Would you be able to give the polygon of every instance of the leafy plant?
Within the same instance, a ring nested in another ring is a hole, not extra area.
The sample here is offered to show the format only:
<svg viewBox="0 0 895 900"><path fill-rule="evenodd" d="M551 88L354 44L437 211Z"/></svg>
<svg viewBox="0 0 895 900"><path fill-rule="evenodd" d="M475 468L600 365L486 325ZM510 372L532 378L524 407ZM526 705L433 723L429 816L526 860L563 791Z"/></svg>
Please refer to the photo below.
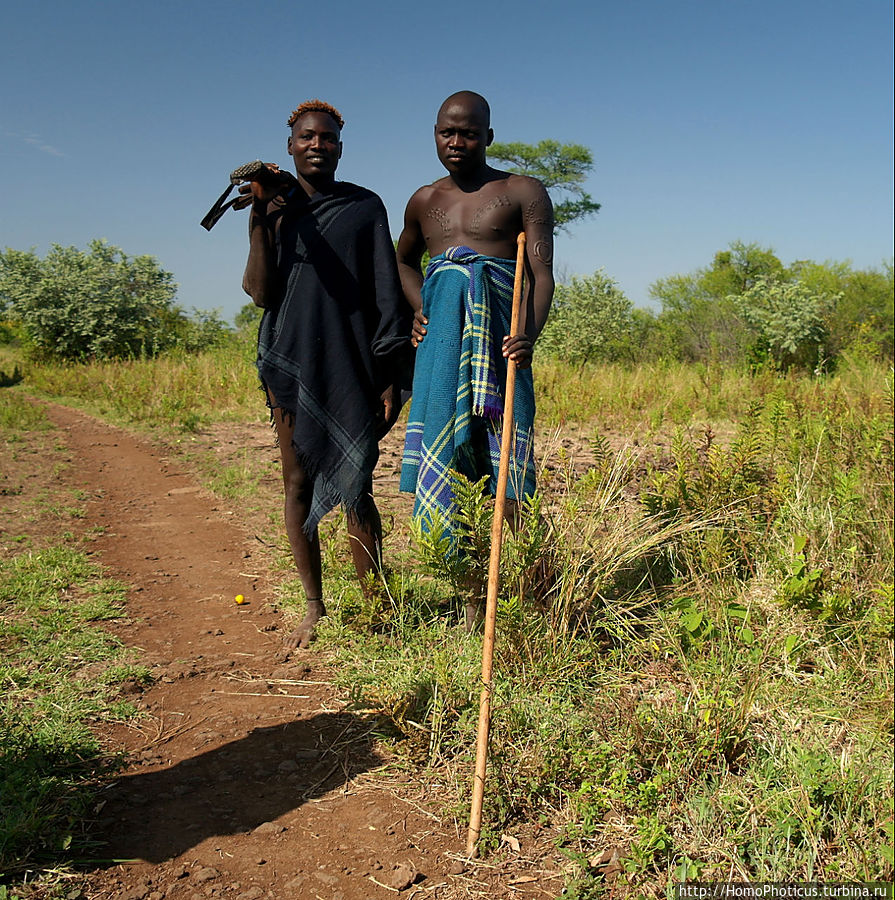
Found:
<svg viewBox="0 0 895 900"><path fill-rule="evenodd" d="M487 579L490 556L492 515L492 502L487 488L488 476L474 482L459 472L452 472L451 481L454 498L454 508L449 518L436 510L425 524L420 518L411 521L412 539L420 554L420 561L428 572L448 581L456 596L471 597L480 594Z"/></svg>
<svg viewBox="0 0 895 900"><path fill-rule="evenodd" d="M780 598L785 603L808 609L820 609L821 602L820 598L823 587L823 571L819 568L810 568L804 552L807 544L807 537L798 534L794 539L793 553L788 565L789 571L780 588Z"/></svg>
<svg viewBox="0 0 895 900"><path fill-rule="evenodd" d="M793 366L814 370L823 364L829 314L839 297L817 293L800 281L788 282L762 277L745 290L731 298L734 306L755 335L755 343L750 351L753 357L760 359L766 353L783 371Z"/></svg>
<svg viewBox="0 0 895 900"><path fill-rule="evenodd" d="M22 328L32 354L46 358L70 361L125 358L156 353L178 346L190 353L219 341L226 328L216 312L197 312L192 320L173 302L177 290L171 273L163 270L152 256L128 257L121 249L100 240L92 240L86 252L55 244L42 260L32 251L7 250L0 254L0 296Z"/></svg>
<svg viewBox="0 0 895 900"><path fill-rule="evenodd" d="M537 351L574 364L636 358L640 351L638 330L633 312L633 305L612 279L601 270L586 277L573 277L569 283L557 285L550 316L538 340Z"/></svg>
<svg viewBox="0 0 895 900"><path fill-rule="evenodd" d="M685 543L686 551L681 557L689 565L720 574L729 571L739 575L753 571L762 536L773 522L781 497L777 484L777 474L771 463L763 436L754 419L741 426L739 434L729 447L718 446L709 434L704 444L699 445L679 428L671 445L672 469L651 469L641 492L641 499L648 513L657 516L698 516L707 520L706 528L692 531Z"/></svg>

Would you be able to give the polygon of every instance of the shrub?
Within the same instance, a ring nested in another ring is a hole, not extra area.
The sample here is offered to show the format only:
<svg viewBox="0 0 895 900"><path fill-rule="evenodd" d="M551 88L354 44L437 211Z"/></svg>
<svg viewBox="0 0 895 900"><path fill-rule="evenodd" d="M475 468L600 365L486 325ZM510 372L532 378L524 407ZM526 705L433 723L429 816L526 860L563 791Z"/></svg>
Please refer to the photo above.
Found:
<svg viewBox="0 0 895 900"><path fill-rule="evenodd" d="M100 240L93 240L86 252L55 244L43 260L32 251L7 250L0 254L0 307L22 326L31 356L66 360L111 359L153 354L172 346L195 347L224 330L215 313L191 327L190 319L173 302L176 290L172 274L163 270L152 256L129 257L120 249Z"/></svg>
<svg viewBox="0 0 895 900"><path fill-rule="evenodd" d="M741 294L729 298L742 318L750 328L754 337L751 355L762 361L768 357L783 370L794 366L811 370L824 363L824 347L828 337L827 320L839 296L816 291L800 281L784 282L762 278Z"/></svg>
<svg viewBox="0 0 895 900"><path fill-rule="evenodd" d="M639 344L635 334L643 328L640 320L635 321L633 305L616 284L604 271L600 270L589 276L572 278L570 284L557 286L551 315L538 341L538 352L575 364L597 361L631 360L636 357Z"/></svg>

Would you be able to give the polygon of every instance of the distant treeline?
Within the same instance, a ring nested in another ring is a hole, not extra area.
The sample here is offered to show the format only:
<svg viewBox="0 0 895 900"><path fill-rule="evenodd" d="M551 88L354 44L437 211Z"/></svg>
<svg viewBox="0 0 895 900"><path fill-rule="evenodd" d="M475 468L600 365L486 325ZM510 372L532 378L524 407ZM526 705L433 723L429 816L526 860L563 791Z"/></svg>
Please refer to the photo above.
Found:
<svg viewBox="0 0 895 900"><path fill-rule="evenodd" d="M830 368L844 351L887 360L893 358L893 269L891 261L876 269L854 269L849 263L798 261L786 267L771 250L735 241L727 250L716 253L711 265L686 275L674 275L654 282L649 293L660 305L660 312L636 308L603 270L557 287L553 310L538 344L538 352L573 363L596 361L638 361L662 359L815 370Z"/></svg>
<svg viewBox="0 0 895 900"><path fill-rule="evenodd" d="M635 307L603 269L557 286L552 313L538 343L538 354L576 364L601 361L634 363L659 359L821 371L833 367L844 352L880 359L893 359L893 267L890 260L877 269L854 269L850 263L799 261L785 266L772 250L737 241L716 255L710 266L656 281L649 290L660 311ZM175 303L176 287L172 274L161 269L152 256L129 257L104 241L92 241L86 251L55 245L43 259L31 251L6 250L0 254L0 327L19 338L32 356L70 360L109 359L155 355L175 348L191 353L227 339L232 330L216 311L186 311ZM260 313L249 303L234 318L237 331L251 327Z"/></svg>

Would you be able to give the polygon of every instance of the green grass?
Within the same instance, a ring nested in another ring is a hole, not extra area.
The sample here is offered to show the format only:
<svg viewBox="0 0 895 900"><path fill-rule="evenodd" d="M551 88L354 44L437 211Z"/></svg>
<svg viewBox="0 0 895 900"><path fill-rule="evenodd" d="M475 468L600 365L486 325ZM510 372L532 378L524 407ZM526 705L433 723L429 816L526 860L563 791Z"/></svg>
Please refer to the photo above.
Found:
<svg viewBox="0 0 895 900"><path fill-rule="evenodd" d="M592 437L589 466L573 468L564 450L541 441L543 494L515 538L507 537L498 620L492 736L482 849L497 851L500 833L542 826L568 861L568 897L663 896L675 880L887 880L893 873L892 631L893 611L893 380L891 367L847 359L835 374L814 378L681 365L571 367L540 361L536 374L540 424L546 433L556 426ZM320 645L333 653L340 682L356 707L379 712L382 736L419 780L438 785L446 814L467 818L478 703L480 642L462 634L459 593L468 579L441 551L399 522L387 547L411 547L391 557L385 602L365 601L353 579L338 518L324 522L325 574L332 612L320 629ZM27 372L24 387L79 400L123 423L186 428L213 406L216 418L256 418L260 410L249 359L232 348L189 359ZM261 474L249 453L219 473L218 493L248 502ZM280 601L286 610L302 607L286 551L282 551ZM488 505L470 489L466 514L487 544ZM621 871L610 884L602 862L603 851L614 850ZM153 395L152 384L164 384L164 399Z"/></svg>
<svg viewBox="0 0 895 900"><path fill-rule="evenodd" d="M8 875L44 866L57 867L72 853L84 853L84 820L90 816L95 791L117 762L98 744L93 727L97 722L120 721L135 715L132 706L119 698L116 686L129 677L146 678L145 671L132 663L125 649L98 624L122 614L123 586L105 579L81 551L67 547L52 547L39 552L29 552L0 563L0 775L2 781L0 827L0 870Z"/></svg>
<svg viewBox="0 0 895 900"><path fill-rule="evenodd" d="M101 624L122 614L125 586L105 578L79 547L77 535L65 529L76 526L84 513L80 505L70 505L43 486L37 491L16 487L10 491L21 506L23 532L10 538L15 551L0 561L0 882L0 897L64 897L68 889L66 874L73 862L93 854L88 834L97 792L120 761L97 741L96 725L133 718L135 710L120 698L118 686L127 679L146 680L147 670L135 664L126 650ZM13 464L39 446L45 465L55 465L45 435L49 425L40 408L26 402L15 389L1 389L0 398L4 456ZM39 518L30 514L38 502L42 510ZM75 492L76 503L84 499Z"/></svg>
<svg viewBox="0 0 895 900"><path fill-rule="evenodd" d="M637 892L662 895L674 880L883 880L892 878L892 641L893 489L891 371L842 373L823 382L763 379L724 408L732 427L727 443L710 437L696 417L673 428L669 442L650 454L629 446L613 454L597 440L592 467L582 474L566 471L507 548L499 610L495 695L483 845L495 849L500 833L545 818L559 829L558 846L573 862L572 896L597 897L610 891L599 864L601 851L614 847L623 866L619 878ZM428 599L417 560L454 592L461 580L437 543L416 542L414 560L374 637L341 618L324 635L338 657L340 678L359 706L381 710L411 763L451 790L448 810L464 816L475 731L477 640L470 645L457 631L457 617ZM547 560L551 578L528 590L544 608L537 610L524 590L525 559ZM640 369L605 393L630 397L645 376ZM489 527L471 494L464 519ZM663 389L670 406L678 387L673 378ZM611 386L621 373L600 369ZM606 411L607 418L626 415L618 405Z"/></svg>
<svg viewBox="0 0 895 900"><path fill-rule="evenodd" d="M50 425L43 410L27 402L20 394L8 389L0 389L0 426L3 430L3 434L6 441L16 442L20 440L21 433L49 429Z"/></svg>
<svg viewBox="0 0 895 900"><path fill-rule="evenodd" d="M249 339L234 337L227 344L200 354L173 354L154 359L138 359L122 362L96 362L85 364L46 364L22 363L25 376L23 384L30 391L77 406L119 424L144 429L162 426L188 433L197 431L210 422L255 420L265 414L254 364L254 349Z"/></svg>

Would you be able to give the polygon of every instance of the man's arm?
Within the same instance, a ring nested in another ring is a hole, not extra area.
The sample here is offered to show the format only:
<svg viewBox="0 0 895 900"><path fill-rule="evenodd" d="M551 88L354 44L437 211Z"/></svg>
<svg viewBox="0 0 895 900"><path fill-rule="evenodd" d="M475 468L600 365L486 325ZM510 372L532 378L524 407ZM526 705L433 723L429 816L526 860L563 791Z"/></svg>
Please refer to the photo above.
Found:
<svg viewBox="0 0 895 900"><path fill-rule="evenodd" d="M421 264L426 247L420 221L420 211L423 201L422 193L424 189L420 189L411 198L407 205L405 212L403 229L397 243L396 251L399 274L403 292L414 313L411 342L416 348L425 336L428 321L422 312L422 300L421 291L423 283Z"/></svg>
<svg viewBox="0 0 895 900"><path fill-rule="evenodd" d="M283 190L283 184L270 183L253 181L247 186L252 196L252 205L249 220L249 254L243 278L243 289L258 307L267 308L275 304L278 288L276 237L277 223L282 215L282 200L276 199ZM286 173L276 173L286 181ZM241 186L240 191L246 193L245 188Z"/></svg>
<svg viewBox="0 0 895 900"><path fill-rule="evenodd" d="M534 178L519 176L517 195L520 203L523 227L526 239L526 290L521 313L520 334L509 336L504 340L503 355L512 358L521 369L530 366L535 342L547 320L552 302L555 286L553 274L553 239L554 219L552 203L543 185Z"/></svg>

